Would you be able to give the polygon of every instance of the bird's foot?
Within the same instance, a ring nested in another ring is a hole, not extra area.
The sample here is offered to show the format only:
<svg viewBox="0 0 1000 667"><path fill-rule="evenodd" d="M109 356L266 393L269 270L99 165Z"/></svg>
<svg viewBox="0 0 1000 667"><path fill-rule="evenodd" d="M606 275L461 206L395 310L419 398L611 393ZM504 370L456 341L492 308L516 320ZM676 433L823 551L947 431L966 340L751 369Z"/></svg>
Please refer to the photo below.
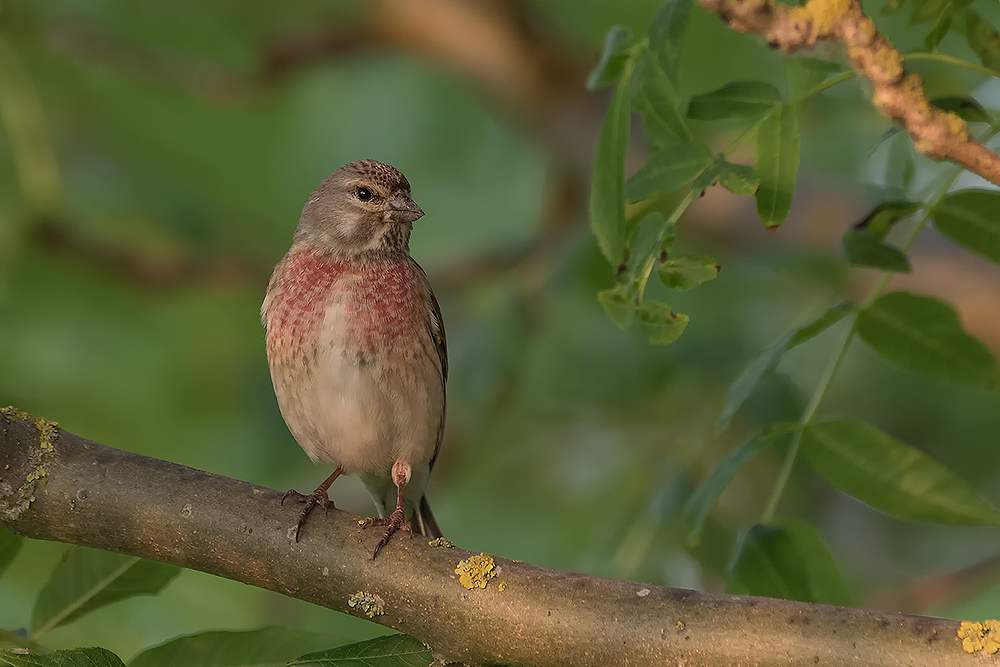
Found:
<svg viewBox="0 0 1000 667"><path fill-rule="evenodd" d="M405 519L405 514L402 507L398 507L387 518L369 518L359 522L362 528L367 528L373 526L386 526L387 528L385 533L376 546L373 555L373 560L375 559L383 547L387 545L392 535L400 529L410 533L412 539L412 529L410 524Z"/></svg>
<svg viewBox="0 0 1000 667"><path fill-rule="evenodd" d="M303 494L294 490L290 490L282 496L281 503L283 506L285 499L291 498L298 502L306 504L299 515L295 532L295 541L298 542L300 531L306 520L309 515L316 506L320 506L326 511L334 504L330 502L327 492L328 486L321 485L311 494Z"/></svg>

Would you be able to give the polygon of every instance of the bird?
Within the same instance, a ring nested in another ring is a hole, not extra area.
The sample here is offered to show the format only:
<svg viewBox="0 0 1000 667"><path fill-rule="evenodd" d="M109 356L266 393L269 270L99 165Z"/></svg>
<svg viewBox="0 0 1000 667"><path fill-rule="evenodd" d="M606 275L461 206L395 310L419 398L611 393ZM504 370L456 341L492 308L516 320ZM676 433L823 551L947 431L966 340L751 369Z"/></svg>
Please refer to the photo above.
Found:
<svg viewBox="0 0 1000 667"><path fill-rule="evenodd" d="M374 560L399 529L435 538L443 536L425 495L427 480L440 451L445 423L448 362L444 324L439 306L425 272L408 252L413 223L425 214L412 199L410 183L395 167L367 158L343 165L322 181L304 204L289 250L277 264L270 279L261 310L268 364L279 409L293 437L312 460L330 466L334 472L309 495L291 489L283 496L304 503L295 528L296 542L309 514L318 506L329 509L328 488L341 475L359 475L375 504L379 516L360 522L363 527L383 526L387 529L372 553Z"/></svg>

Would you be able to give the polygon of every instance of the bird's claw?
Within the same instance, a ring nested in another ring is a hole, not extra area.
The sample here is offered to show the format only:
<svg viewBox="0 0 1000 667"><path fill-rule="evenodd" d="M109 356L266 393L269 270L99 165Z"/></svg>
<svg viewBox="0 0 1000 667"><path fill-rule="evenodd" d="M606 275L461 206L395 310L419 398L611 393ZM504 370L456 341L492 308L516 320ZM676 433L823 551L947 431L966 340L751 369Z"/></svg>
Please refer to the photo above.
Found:
<svg viewBox="0 0 1000 667"><path fill-rule="evenodd" d="M389 517L381 518L369 518L359 522L362 529L374 526L386 526L387 530L374 549L373 560L375 559L383 547L387 545L392 535L399 530L403 530L409 533L412 539L413 532L410 523L405 520L405 515L402 508L398 508L391 513Z"/></svg>
<svg viewBox="0 0 1000 667"><path fill-rule="evenodd" d="M287 498L291 498L298 502L306 504L299 515L296 526L295 533L295 541L298 542L300 531L310 513L317 505L322 507L326 513L332 504L329 499L325 488L321 487L315 490L312 494L303 494L292 489L287 492L282 496L281 502L282 506Z"/></svg>

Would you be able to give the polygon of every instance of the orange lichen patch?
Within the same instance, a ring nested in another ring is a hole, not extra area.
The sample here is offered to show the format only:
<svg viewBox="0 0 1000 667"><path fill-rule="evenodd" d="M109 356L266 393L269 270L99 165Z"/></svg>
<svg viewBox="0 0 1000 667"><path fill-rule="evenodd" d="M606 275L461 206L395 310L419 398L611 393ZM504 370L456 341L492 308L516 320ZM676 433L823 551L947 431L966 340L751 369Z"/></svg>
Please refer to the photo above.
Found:
<svg viewBox="0 0 1000 667"><path fill-rule="evenodd" d="M903 60L902 55L887 42L882 42L874 51L872 55L872 68L877 69L877 73L880 81L888 81L897 79L903 75ZM917 89L922 91L918 77L917 82Z"/></svg>
<svg viewBox="0 0 1000 667"><path fill-rule="evenodd" d="M812 22L815 35L820 38L829 36L834 30L838 22L845 18L851 10L851 0L810 0L806 5L792 9L789 13L793 19L806 19Z"/></svg>
<svg viewBox="0 0 1000 667"><path fill-rule="evenodd" d="M981 650L989 654L997 653L1000 648L1000 621L990 619L981 623L977 622L962 622L957 634L962 641L963 650L972 653Z"/></svg>
<svg viewBox="0 0 1000 667"><path fill-rule="evenodd" d="M507 587L507 582L505 581L500 581L498 585L498 591L501 592L505 591Z"/></svg>
<svg viewBox="0 0 1000 667"><path fill-rule="evenodd" d="M953 112L947 112L943 114L942 121L950 134L957 136L964 140L969 138L968 128L966 122Z"/></svg>
<svg viewBox="0 0 1000 667"><path fill-rule="evenodd" d="M476 588L486 588L489 581L497 575L494 558L486 553L482 553L477 556L472 556L459 562L454 572L459 575L459 579L462 586L470 590Z"/></svg>

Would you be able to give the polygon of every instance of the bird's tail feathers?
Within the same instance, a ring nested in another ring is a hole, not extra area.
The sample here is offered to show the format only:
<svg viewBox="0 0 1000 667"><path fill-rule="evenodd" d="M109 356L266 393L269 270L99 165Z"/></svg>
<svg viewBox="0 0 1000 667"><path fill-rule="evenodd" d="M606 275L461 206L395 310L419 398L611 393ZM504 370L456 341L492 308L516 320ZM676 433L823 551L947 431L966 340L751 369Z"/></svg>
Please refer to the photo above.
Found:
<svg viewBox="0 0 1000 667"><path fill-rule="evenodd" d="M416 531L425 536L431 538L438 538L443 536L442 532L433 514L425 494L420 499L419 506L414 514L414 527Z"/></svg>

